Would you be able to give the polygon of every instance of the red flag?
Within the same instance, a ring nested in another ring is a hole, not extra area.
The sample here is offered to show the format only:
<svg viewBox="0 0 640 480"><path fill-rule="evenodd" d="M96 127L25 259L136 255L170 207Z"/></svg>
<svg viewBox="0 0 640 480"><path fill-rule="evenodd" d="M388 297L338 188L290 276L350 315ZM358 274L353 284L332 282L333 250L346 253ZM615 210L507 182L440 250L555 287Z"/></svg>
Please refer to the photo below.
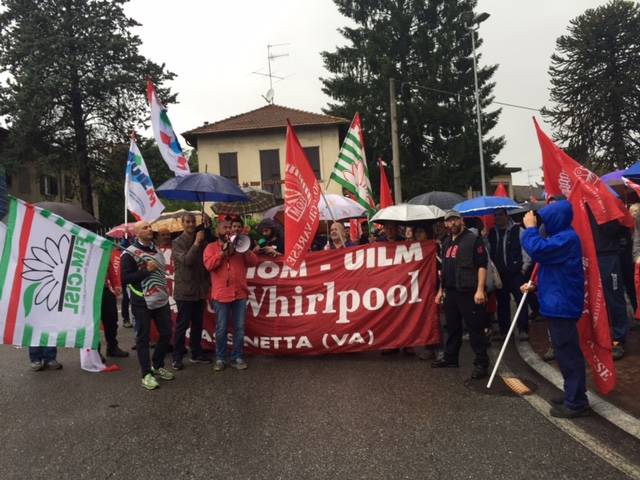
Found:
<svg viewBox="0 0 640 480"><path fill-rule="evenodd" d="M381 158L378 162L380 170L380 200L379 209L394 205L393 199L386 175L385 168L386 164Z"/></svg>
<svg viewBox="0 0 640 480"><path fill-rule="evenodd" d="M284 223L285 229L285 262L292 270L297 270L310 248L316 233L319 223L319 216L318 205L321 193L318 182L291 124L287 121L285 175Z"/></svg>
<svg viewBox="0 0 640 480"><path fill-rule="evenodd" d="M501 197L509 197L509 196L503 183L499 183L494 193L494 196Z"/></svg>
<svg viewBox="0 0 640 480"><path fill-rule="evenodd" d="M546 194L550 196L561 194L567 197L572 206L574 216L572 225L581 240L585 278L585 298L583 311L578 323L581 350L590 366L597 389L604 394L611 392L616 385L616 375L611 352L612 347L607 312L593 237L586 207L587 203L599 224L613 220L625 221L626 216L618 207L615 199L598 177L570 157L553 143L541 130L534 119L542 154Z"/></svg>
<svg viewBox="0 0 640 480"><path fill-rule="evenodd" d="M633 228L634 222L624 205L595 174L573 159L551 141L540 128L534 117L534 122L542 152L545 187L548 196L563 195L568 198L573 186L579 183L583 186L582 193L585 200L599 225L610 221L616 220L629 228Z"/></svg>

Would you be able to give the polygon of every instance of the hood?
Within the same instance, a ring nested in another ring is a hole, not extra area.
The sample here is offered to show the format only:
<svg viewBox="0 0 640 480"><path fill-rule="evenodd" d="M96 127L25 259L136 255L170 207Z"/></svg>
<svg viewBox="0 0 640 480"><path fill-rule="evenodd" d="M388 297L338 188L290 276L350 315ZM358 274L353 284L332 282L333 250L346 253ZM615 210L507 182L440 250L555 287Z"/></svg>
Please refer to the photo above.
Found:
<svg viewBox="0 0 640 480"><path fill-rule="evenodd" d="M538 213L542 220L545 227L545 232L549 235L553 235L570 227L573 217L571 204L565 200L561 200L550 204L539 211Z"/></svg>

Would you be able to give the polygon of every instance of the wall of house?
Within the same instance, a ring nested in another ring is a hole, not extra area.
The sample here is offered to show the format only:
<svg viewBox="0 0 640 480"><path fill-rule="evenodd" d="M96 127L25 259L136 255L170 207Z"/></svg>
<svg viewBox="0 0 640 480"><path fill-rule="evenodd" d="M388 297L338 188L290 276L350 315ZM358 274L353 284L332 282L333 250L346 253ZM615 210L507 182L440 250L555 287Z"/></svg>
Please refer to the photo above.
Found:
<svg viewBox="0 0 640 480"><path fill-rule="evenodd" d="M285 134L281 133L252 133L230 136L199 136L198 141L198 151L199 167L201 172L207 171L216 174L220 173L219 154L237 152L238 181L241 186L245 184L261 188L260 150L279 149L280 176L284 180L285 164ZM319 154L322 188L324 189L335 164L340 147L338 127L326 127L314 129L300 129L296 132L302 147L319 147ZM327 192L332 193L341 193L341 187L332 181Z"/></svg>

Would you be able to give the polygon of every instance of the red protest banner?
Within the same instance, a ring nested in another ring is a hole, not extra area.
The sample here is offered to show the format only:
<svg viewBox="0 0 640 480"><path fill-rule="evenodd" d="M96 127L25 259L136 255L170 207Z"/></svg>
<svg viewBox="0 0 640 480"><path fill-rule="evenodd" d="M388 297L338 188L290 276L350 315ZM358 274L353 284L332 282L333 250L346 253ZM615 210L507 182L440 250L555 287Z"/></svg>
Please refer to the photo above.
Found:
<svg viewBox="0 0 640 480"><path fill-rule="evenodd" d="M436 286L436 244L432 242L380 243L345 249L309 253L296 272L288 267L283 260L261 257L258 266L250 268L247 275L250 292L245 328L245 348L248 353L279 355L312 355L368 351L411 346L432 345L440 342L437 306L434 302ZM215 319L212 307L207 307L204 320L203 345L212 348L214 343Z"/></svg>
<svg viewBox="0 0 640 480"><path fill-rule="evenodd" d="M319 224L319 214L318 205L321 193L319 184L302 148L291 124L287 121L286 143L284 216L285 220L285 262L290 268L297 269L303 259L310 248Z"/></svg>

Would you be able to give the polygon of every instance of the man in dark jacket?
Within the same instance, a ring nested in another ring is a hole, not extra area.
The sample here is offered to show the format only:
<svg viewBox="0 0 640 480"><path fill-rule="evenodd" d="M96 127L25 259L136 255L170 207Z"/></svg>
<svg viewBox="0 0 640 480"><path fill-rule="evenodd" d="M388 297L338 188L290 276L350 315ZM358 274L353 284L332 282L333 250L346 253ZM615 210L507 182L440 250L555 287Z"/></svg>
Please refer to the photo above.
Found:
<svg viewBox="0 0 640 480"><path fill-rule="evenodd" d="M443 303L447 326L447 338L443 358L432 363L433 368L459 367L458 358L462 342L462 321L464 321L470 336L470 344L475 354L474 367L471 377L478 380L488 374L489 360L487 352L487 338L484 333L485 321L484 305L487 299L485 289L488 256L482 239L464 227L461 216L457 211L449 210L445 217L445 224L451 234L443 240L441 252L442 264L442 276L441 285L436 297L436 303Z"/></svg>
<svg viewBox="0 0 640 480"><path fill-rule="evenodd" d="M586 394L585 362L579 344L577 322L582 314L584 303L584 275L580 240L571 225L573 215L571 205L568 201L562 200L551 204L539 211L547 237L542 239L537 227L537 220L533 211L524 216L525 231L522 238L522 245L534 262L539 264L537 287L540 306L540 314L547 319L549 331L556 358L564 380L564 398L552 400L555 404L550 411L551 416L562 418L572 418L588 415L590 411Z"/></svg>
<svg viewBox="0 0 640 480"><path fill-rule="evenodd" d="M205 303L209 290L209 276L203 265L202 256L206 245L205 232L201 230L196 232L196 219L193 213L185 213L181 219L184 232L172 242L172 257L174 268L174 287L173 296L176 301L178 310L176 324L172 367L180 371L183 367L183 358L185 351L185 341L186 331L190 324L190 346L192 363L211 363L210 359L202 352L201 341Z"/></svg>
<svg viewBox="0 0 640 480"><path fill-rule="evenodd" d="M501 335L504 336L508 332L511 320L511 296L518 304L522 297L520 286L525 282L524 273L529 267L524 261L529 261L527 254L523 255L520 238L522 229L510 219L503 208L495 212L495 226L488 232L490 256L500 276L502 283L502 288L496 291L497 298L498 320ZM520 340L528 340L528 318L526 309L522 309L517 321Z"/></svg>

